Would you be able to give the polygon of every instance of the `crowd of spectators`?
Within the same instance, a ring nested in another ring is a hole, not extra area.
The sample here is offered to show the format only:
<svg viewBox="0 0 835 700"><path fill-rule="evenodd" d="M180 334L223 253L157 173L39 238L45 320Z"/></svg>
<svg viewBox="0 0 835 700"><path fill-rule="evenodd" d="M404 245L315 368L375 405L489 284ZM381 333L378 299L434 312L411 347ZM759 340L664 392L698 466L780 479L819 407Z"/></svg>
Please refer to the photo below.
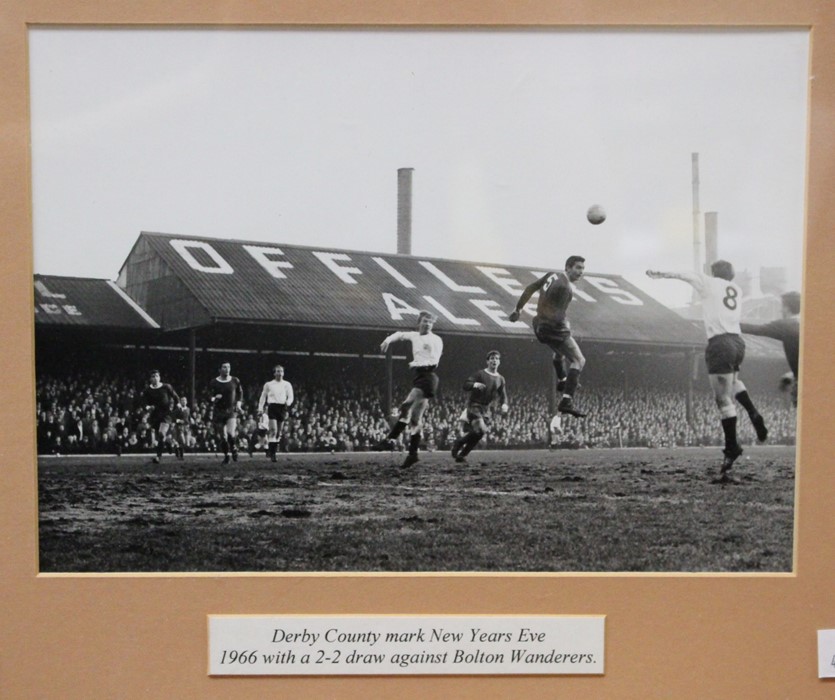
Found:
<svg viewBox="0 0 835 700"><path fill-rule="evenodd" d="M153 452L156 438L140 400L144 386L128 376L87 369L69 377L39 372L36 383L38 452L44 454ZM577 400L589 412L585 419L563 418L562 431L553 442L561 448L715 446L723 442L717 411L708 389L694 392L689 402L681 390L650 385L627 389L604 386L583 386ZM296 399L284 424L282 449L289 452L366 450L386 434L391 417L385 415L382 386L348 381L294 381ZM531 384L510 386L510 413L492 417L491 430L478 449L539 448L551 444L549 401L545 389ZM462 428L459 419L467 396L459 390L442 390L425 415L424 437L427 449L448 450ZM796 415L789 398L776 392L753 396L768 425L772 444L794 444ZM220 449L212 428L210 399L205 393L197 396L188 426L186 451L214 453ZM259 434L255 413L262 384L247 383L243 413L239 421L239 447L243 452L263 448L263 434ZM753 442L755 436L744 411L740 411L740 437L745 442Z"/></svg>

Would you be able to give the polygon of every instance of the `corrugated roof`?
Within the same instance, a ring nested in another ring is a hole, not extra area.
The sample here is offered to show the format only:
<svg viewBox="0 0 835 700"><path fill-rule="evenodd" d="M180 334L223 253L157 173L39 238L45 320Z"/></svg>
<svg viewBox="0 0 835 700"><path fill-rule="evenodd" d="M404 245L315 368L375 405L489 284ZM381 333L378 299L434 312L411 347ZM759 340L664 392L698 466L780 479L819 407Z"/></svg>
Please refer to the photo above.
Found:
<svg viewBox="0 0 835 700"><path fill-rule="evenodd" d="M130 329L145 329L158 327L156 323L133 303L115 284L106 280L56 276L34 275L35 321L38 326L50 325L63 326L98 327Z"/></svg>
<svg viewBox="0 0 835 700"><path fill-rule="evenodd" d="M216 321L225 321L364 328L414 327L416 309L429 309L438 315L436 331L449 333L523 336L530 333L531 315L523 315L523 323L512 324L506 319L523 288L553 267L524 267L274 243L191 237L145 232L139 236L144 245L133 250L150 248L190 293L200 310ZM574 334L580 339L674 345L703 345L704 339L699 330L619 276L591 272L579 281L569 314ZM119 277L129 292L131 288L130 271L137 267L129 256ZM161 318L167 301L155 294L157 308L147 308L152 316Z"/></svg>

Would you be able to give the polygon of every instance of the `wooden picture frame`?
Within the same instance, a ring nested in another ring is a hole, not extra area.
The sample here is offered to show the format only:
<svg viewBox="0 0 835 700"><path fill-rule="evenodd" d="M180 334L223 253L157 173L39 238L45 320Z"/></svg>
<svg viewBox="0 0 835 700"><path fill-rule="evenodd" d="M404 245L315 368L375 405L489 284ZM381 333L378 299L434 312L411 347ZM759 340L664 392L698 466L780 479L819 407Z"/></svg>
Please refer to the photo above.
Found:
<svg viewBox="0 0 835 700"><path fill-rule="evenodd" d="M827 365L832 340L830 270L835 262L826 210L833 192L835 85L835 10L827 0L799 0L795 2L725 0L703 7L677 0L555 3L539 0L521 6L465 0L455 3L293 2L280 5L142 1L123 6L106 3L8 1L0 23L1 112L0 169L4 234L0 239L3 282L2 352L6 393L1 409L6 430L0 476L0 583L3 590L0 694L12 698L178 697L185 698L303 697L307 698L432 697L815 697L832 693L831 681L817 678L816 630L835 627L832 586L835 563L835 482L828 460L828 402L834 387ZM38 25L435 26L462 28L511 26L669 28L802 28L811 31L811 82L802 354L803 378L796 479L795 564L791 574L552 574L548 575L328 574L310 576L238 575L40 575L38 569L37 488L33 422L32 203L28 85L27 27ZM398 677L213 678L206 674L206 615L217 614L526 614L606 614L606 668L604 676Z"/></svg>

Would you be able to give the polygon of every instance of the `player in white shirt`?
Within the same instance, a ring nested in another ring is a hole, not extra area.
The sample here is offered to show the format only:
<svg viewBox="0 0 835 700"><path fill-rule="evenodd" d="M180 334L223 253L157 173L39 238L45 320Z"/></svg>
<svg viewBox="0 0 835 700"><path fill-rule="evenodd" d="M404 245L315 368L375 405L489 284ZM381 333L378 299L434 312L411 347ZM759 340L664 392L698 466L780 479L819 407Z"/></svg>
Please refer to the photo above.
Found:
<svg viewBox="0 0 835 700"><path fill-rule="evenodd" d="M280 440L282 426L287 414L287 410L293 404L294 396L292 384L283 379L284 369L281 364L274 366L274 379L265 383L258 403L258 414L259 420L266 411L268 419L268 455L272 462L276 462L276 454Z"/></svg>
<svg viewBox="0 0 835 700"><path fill-rule="evenodd" d="M745 408L754 426L759 442L765 442L768 432L763 419L752 402L745 386L737 376L745 353L745 345L740 328L742 292L739 286L733 283L734 268L728 261L720 260L712 263L710 276L704 274L663 272L648 270L647 275L653 279L679 279L692 285L701 299L705 329L708 339L705 356L710 382L721 417L721 422L725 438L724 458L718 482L723 483L731 481L729 472L734 462L743 451L737 440L737 415L734 398Z"/></svg>
<svg viewBox="0 0 835 700"><path fill-rule="evenodd" d="M411 342L413 359L410 364L415 373L411 389L405 401L401 404L398 419L384 439L373 448L377 450L390 449L393 440L409 426L410 433L408 451L403 467L410 467L418 461L418 449L421 436L422 418L430 399L434 397L440 380L435 372L443 351L443 341L431 331L437 318L429 312L421 311L418 318L418 331L396 332L386 337L380 347L385 353L391 343L406 341Z"/></svg>

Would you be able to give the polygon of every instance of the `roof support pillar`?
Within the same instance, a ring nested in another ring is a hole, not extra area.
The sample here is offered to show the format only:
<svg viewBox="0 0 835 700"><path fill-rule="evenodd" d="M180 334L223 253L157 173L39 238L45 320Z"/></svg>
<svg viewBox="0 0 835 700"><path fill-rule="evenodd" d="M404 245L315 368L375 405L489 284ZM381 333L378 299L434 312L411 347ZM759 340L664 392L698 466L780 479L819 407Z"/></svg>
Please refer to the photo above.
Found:
<svg viewBox="0 0 835 700"><path fill-rule="evenodd" d="M188 369L188 400L190 408L195 406L196 390L196 329L193 328L189 330Z"/></svg>
<svg viewBox="0 0 835 700"><path fill-rule="evenodd" d="M685 360L685 370L684 375L686 378L685 397L686 405L686 419L688 424L692 426L695 419L694 410L694 383L698 380L699 364L699 357L696 351L692 349L686 352L684 356Z"/></svg>
<svg viewBox="0 0 835 700"><path fill-rule="evenodd" d="M558 400L557 393L557 379L555 370L553 364L552 356L548 354L543 354L547 359L545 370L550 378L548 395L549 407L549 416L553 417L557 411Z"/></svg>
<svg viewBox="0 0 835 700"><path fill-rule="evenodd" d="M386 351L385 361L386 379L385 409L387 418L391 415L393 406L393 355L392 348L389 346Z"/></svg>

